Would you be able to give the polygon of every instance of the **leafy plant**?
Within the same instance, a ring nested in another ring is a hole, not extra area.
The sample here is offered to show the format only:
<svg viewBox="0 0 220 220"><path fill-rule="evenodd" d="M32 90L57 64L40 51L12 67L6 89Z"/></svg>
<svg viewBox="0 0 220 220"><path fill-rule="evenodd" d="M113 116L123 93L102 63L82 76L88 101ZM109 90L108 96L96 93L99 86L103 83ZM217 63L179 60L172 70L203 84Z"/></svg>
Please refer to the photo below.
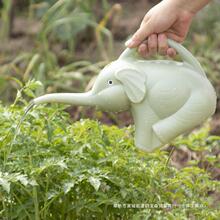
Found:
<svg viewBox="0 0 220 220"><path fill-rule="evenodd" d="M43 87L38 91L38 95L46 92L59 91L64 89L70 92L82 91L90 80L95 76L108 61L98 62L94 64L89 61L82 60L78 61L74 59L74 49L77 42L77 36L88 27L92 28L94 37L97 37L98 45L101 45L104 50L102 41L105 41L102 35L106 35L109 40L110 50L112 50L112 40L111 33L107 31L105 25L99 25L97 16L94 14L92 6L98 2L96 0L90 1L80 1L60 0L58 1L31 1L31 14L43 9L41 16L41 27L38 34L34 39L36 47L30 52L23 51L14 58L7 58L6 60L0 68L1 74L0 78L1 92L1 98L7 101L11 101L15 98L16 90L20 86L15 79L19 79L22 83L26 82L33 77L43 83ZM107 2L103 0L100 10L104 15L109 9ZM55 44L63 48L58 55L51 46ZM64 63L60 66L59 55L63 53L64 59ZM107 60L108 58L107 53L105 51L104 55ZM4 16L5 19L10 17ZM66 48L65 44L69 45ZM8 1L7 6L10 1Z"/></svg>
<svg viewBox="0 0 220 220"><path fill-rule="evenodd" d="M0 164L1 168L0 177L0 217L7 219L129 219L219 219L220 213L213 201L211 192L216 193L220 191L220 182L211 179L210 175L204 170L199 168L195 163L179 170L167 164L168 156L167 151L159 150L152 153L145 153L140 151L134 146L133 137L134 127L130 126L122 129L112 126L101 125L98 121L83 119L73 123L65 111L65 106L61 105L41 106L35 107L28 115L26 119L21 125L19 133L16 133L16 124L23 115L23 108L15 104L8 107L0 106ZM204 144L204 141L208 135L208 127L199 130L191 136L181 137L173 144L179 147L183 145L192 146L214 146L219 145L220 137L209 137ZM25 87L33 91L39 83L32 81Z"/></svg>

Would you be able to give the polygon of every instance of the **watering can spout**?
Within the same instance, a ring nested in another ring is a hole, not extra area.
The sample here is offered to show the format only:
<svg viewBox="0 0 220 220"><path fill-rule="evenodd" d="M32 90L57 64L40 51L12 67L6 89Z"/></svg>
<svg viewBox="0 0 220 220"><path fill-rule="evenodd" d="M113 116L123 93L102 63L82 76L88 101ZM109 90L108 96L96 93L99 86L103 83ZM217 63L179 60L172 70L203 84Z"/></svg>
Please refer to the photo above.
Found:
<svg viewBox="0 0 220 220"><path fill-rule="evenodd" d="M32 101L35 105L47 103L59 103L75 105L84 106L94 106L95 104L94 100L94 96L91 92L81 93L57 93L47 94L36 98Z"/></svg>

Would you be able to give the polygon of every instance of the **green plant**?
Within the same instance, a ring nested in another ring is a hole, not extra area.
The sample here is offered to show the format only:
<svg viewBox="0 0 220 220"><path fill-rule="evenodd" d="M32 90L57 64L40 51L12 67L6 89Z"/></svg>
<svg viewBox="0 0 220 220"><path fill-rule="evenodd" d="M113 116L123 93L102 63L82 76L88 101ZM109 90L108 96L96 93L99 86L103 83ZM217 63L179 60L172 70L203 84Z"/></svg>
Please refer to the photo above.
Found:
<svg viewBox="0 0 220 220"><path fill-rule="evenodd" d="M220 58L219 54L220 42L219 34L220 28L219 20L220 18L219 9L220 5L219 1L214 1L210 4L198 14L192 25L188 39L186 42L187 46L196 56L199 60L204 68L206 73L208 77L215 87L219 99L220 93L220 74L219 76L220 68Z"/></svg>
<svg viewBox="0 0 220 220"><path fill-rule="evenodd" d="M3 41L8 40L10 34L11 26L11 13L13 2L12 0L6 0L8 1L3 1L3 8L1 10L1 22L0 39Z"/></svg>
<svg viewBox="0 0 220 220"><path fill-rule="evenodd" d="M50 53L52 62L45 60L40 54L36 53L23 53L18 56L13 60L11 62L4 65L0 68L4 74L0 75L0 90L1 94L0 96L2 100L12 102L12 101L16 95L16 90L23 86L24 83L30 79L34 78L41 81L43 85L37 92L37 95L41 95L47 92L62 91L64 90L70 92L81 92L85 90L89 82L101 71L101 69L108 63L104 61L95 63L91 63L90 61L78 61L59 67L55 58L52 53ZM24 72L19 66L25 66Z"/></svg>
<svg viewBox="0 0 220 220"><path fill-rule="evenodd" d="M97 17L94 11L94 6L99 2L95 0L91 1L77 1L63 0L59 0L47 8L45 12L42 17L42 27L38 35L38 39L41 44L44 51L49 51L50 42L54 43L54 40L58 40L67 43L70 51L74 51L75 44L80 44L80 42L77 38L78 34L87 28L87 37L89 34L92 39L94 34L88 30L88 26L94 30L98 27L99 22ZM112 50L112 37L110 32L102 25L99 30L99 34L105 35L109 42L109 50ZM101 1L101 7L99 7L99 13L104 15L109 7L106 1ZM98 45L103 44L104 40L97 39ZM47 40L50 36L50 41ZM104 57L107 59L109 57ZM45 4L42 5L45 7Z"/></svg>
<svg viewBox="0 0 220 220"><path fill-rule="evenodd" d="M104 26L98 24L98 19L93 11L93 5L97 3L97 0L89 1L79 1L61 0L48 2L42 1L31 1L31 13L33 17L34 11L44 10L41 13L41 27L37 35L34 40L36 47L30 52L23 51L15 57L7 57L0 69L1 73L0 80L0 86L1 97L5 101L11 101L15 98L16 90L19 86L14 78L18 79L23 83L34 77L34 78L42 82L44 86L38 91L38 95L47 92L66 90L66 91L73 92L82 91L90 80L95 76L108 61L93 63L89 61L82 60L78 61L74 59L74 46L77 42L77 36L88 27L92 28L94 33L90 35L99 36L98 45L103 44L104 39L102 39L103 31L107 33L110 45L112 45L112 40L111 35ZM103 0L102 2L102 6L99 10L104 14L108 9L108 4ZM54 45L60 45L62 49L59 54L56 54L52 47ZM59 59L62 53L64 54L62 60L64 60L61 66ZM104 55L106 59L108 58L106 51ZM4 16L5 19L10 17ZM99 31L95 31L97 27ZM112 46L109 46L111 51ZM68 46L64 47L66 43ZM8 5L10 1L6 4Z"/></svg>
<svg viewBox="0 0 220 220"><path fill-rule="evenodd" d="M145 153L138 150L133 144L133 126L121 129L114 126L101 125L99 122L86 119L73 123L62 105L38 106L31 111L21 126L20 132L16 134L16 124L22 116L24 108L16 104L6 107L0 104L0 164L1 168L0 177L0 217L5 219L111 219L220 219L220 210L217 209L218 205L213 203L211 192L217 193L220 189L220 182L211 179L210 175L204 170L199 168L195 163L179 170L167 164L168 155L166 151L159 150L152 153ZM208 137L208 127L198 131L191 136L181 137L173 144L179 147L183 145L196 146L217 146L220 141L220 137ZM25 88L34 92L39 83L32 81ZM16 102L27 104L22 97L23 91ZM153 204L154 208L141 208L142 204L147 205ZM161 205L167 205L167 207L155 207ZM200 148L194 148L195 152ZM135 208L130 207L133 203ZM29 91L26 95L30 95Z"/></svg>

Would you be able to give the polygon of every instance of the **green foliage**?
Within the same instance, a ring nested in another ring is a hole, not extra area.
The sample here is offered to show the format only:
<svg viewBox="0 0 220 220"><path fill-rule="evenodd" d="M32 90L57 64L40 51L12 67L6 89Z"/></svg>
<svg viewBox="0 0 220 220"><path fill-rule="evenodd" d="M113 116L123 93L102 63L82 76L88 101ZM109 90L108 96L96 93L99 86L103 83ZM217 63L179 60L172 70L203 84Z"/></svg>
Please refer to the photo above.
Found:
<svg viewBox="0 0 220 220"><path fill-rule="evenodd" d="M82 9L78 8L78 5L72 1L67 1L69 0L64 1L60 0L53 5L49 8L48 9L42 18L42 25L43 25L39 34L40 42L44 44L44 47L48 47L48 38L47 40L48 34L53 31L54 36L55 36L62 41L68 41L70 45L74 42L74 37L76 37L76 34L83 30L89 25L91 25L93 20L91 15L93 14L85 12Z"/></svg>
<svg viewBox="0 0 220 220"><path fill-rule="evenodd" d="M34 78L41 81L43 85L42 89L38 91L38 95L47 92L59 91L64 89L70 92L82 91L93 76L97 74L106 62L100 62L93 64L89 61L82 60L78 61L74 59L75 44L80 44L80 38L78 41L78 35L82 34L89 26L91 30L87 30L86 36L90 35L92 40L94 40L95 33L99 20L94 12L94 5L99 1L82 1L61 0L57 1L30 1L30 14L32 14L32 18L38 19L33 15L41 14L40 19L41 27L33 40L36 46L29 52L21 51L16 57L8 58L0 68L1 75L0 78L0 86L1 97L5 101L11 101L15 96L15 92L19 87L14 79L17 78L22 82L27 82L28 79ZM2 10L2 20L4 24L9 23L10 17L9 12L8 12L11 6L10 1L4 1L8 2ZM109 7L105 0L100 2L100 13L104 15ZM111 35L104 26L100 31L102 35L107 36L108 41L112 41ZM59 54L53 50L53 45L59 45L60 49ZM65 60L60 66L59 59ZM3 29L2 30L3 33L8 32ZM71 79L75 81L73 85ZM108 44L112 46L112 42Z"/></svg>
<svg viewBox="0 0 220 220"><path fill-rule="evenodd" d="M83 34L88 38L89 35L91 39L94 39L95 31L98 26L99 20L98 16L95 11L95 7L98 3L99 7L99 13L103 17L109 8L107 1L99 1L95 0L85 1L59 0L50 5L49 2L43 2L40 7L37 7L36 14L40 10L45 10L42 14L41 20L42 24L41 30L39 31L38 38L39 41L45 51L49 50L50 43L53 43L57 40L61 42L66 42L70 51L74 51L76 43L81 44L80 40L77 40L77 36L85 30L87 30L87 34ZM111 34L105 27L102 27L101 31L103 35L107 37L108 41L112 41ZM48 42L48 37L50 39ZM90 27L90 30L87 28Z"/></svg>
<svg viewBox="0 0 220 220"><path fill-rule="evenodd" d="M206 72L208 77L214 86L216 90L219 99L220 95L220 56L219 57L220 52L219 47L220 49L220 38L219 34L220 30L220 22L219 24L220 16L219 9L220 5L220 1L214 1L210 4L199 13L195 19L191 28L189 36L186 42L187 48L190 48L193 53L198 58Z"/></svg>
<svg viewBox="0 0 220 220"><path fill-rule="evenodd" d="M10 34L11 22L10 18L11 14L12 2L12 0L6 0L8 1L3 1L3 7L1 11L1 25L0 36L0 40L4 41L7 40Z"/></svg>
<svg viewBox="0 0 220 220"><path fill-rule="evenodd" d="M88 61L79 61L59 67L57 63L56 58L50 53L46 54L52 59L45 59L37 53L31 54L24 53L18 56L13 61L8 64L2 66L0 69L4 73L0 77L0 94L1 100L9 101L13 100L16 95L16 90L22 87L23 83L27 82L30 79L34 78L41 81L43 85L38 91L36 95L40 95L49 92L60 91L64 90L70 92L80 92L84 90L91 79L97 75L100 71L108 62L103 61L103 62L92 63ZM23 75L22 70L19 68L20 66L25 67Z"/></svg>
<svg viewBox="0 0 220 220"><path fill-rule="evenodd" d="M208 173L194 164L179 170L167 164L168 155L166 151L156 151L152 153L145 153L140 151L134 146L133 137L134 130L133 126L121 129L111 126L102 125L98 122L85 119L72 123L62 105L39 106L30 111L26 119L21 125L19 133L16 134L16 123L22 116L24 112L22 108L15 104L8 107L0 106L0 164L1 168L0 177L0 217L9 219L111 219L219 219L220 213L214 206L210 192L218 192L220 188L219 182L212 180ZM186 145L200 146L204 145L205 134L208 134L207 128L203 128L192 136L179 138L176 143L177 146ZM205 145L213 146L219 144L220 138L210 136ZM173 204L172 207L141 208L141 204L154 204L158 205ZM32 91L38 87L39 83L32 81L25 87ZM123 208L124 204L136 204L136 208Z"/></svg>

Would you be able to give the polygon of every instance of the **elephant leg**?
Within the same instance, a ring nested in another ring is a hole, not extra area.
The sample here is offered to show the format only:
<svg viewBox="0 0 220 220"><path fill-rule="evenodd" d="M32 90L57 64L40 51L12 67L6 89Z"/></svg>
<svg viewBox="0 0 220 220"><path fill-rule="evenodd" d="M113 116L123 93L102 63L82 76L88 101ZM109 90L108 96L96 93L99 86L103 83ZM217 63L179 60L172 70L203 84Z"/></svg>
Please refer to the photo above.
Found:
<svg viewBox="0 0 220 220"><path fill-rule="evenodd" d="M155 134L152 129L152 125L159 121L160 119L151 108L148 103L146 99L145 103L140 105L136 104L134 108L132 108L132 114L134 119L135 127L135 145L140 149L149 152L162 145L162 144L158 138Z"/></svg>
<svg viewBox="0 0 220 220"><path fill-rule="evenodd" d="M163 144L167 143L179 135L187 131L191 130L202 122L206 119L212 114L213 114L213 107L214 105L206 95L199 92L199 91L191 94L189 98L185 103L177 112L170 116L161 120L153 125L153 129L155 133L161 141Z"/></svg>

